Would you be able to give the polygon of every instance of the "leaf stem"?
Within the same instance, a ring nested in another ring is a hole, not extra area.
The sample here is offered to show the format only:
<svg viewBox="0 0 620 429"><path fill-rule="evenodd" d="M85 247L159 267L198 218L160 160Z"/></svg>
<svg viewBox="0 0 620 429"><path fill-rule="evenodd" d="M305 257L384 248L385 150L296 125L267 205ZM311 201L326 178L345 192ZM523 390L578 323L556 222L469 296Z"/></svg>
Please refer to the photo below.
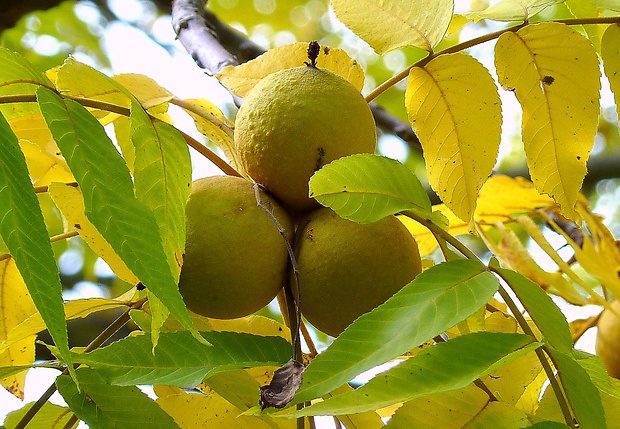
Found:
<svg viewBox="0 0 620 429"><path fill-rule="evenodd" d="M233 167L212 151L207 147L190 136L177 128L177 130L184 138L189 146L197 151L215 165L223 172L228 175L241 177L240 173L236 171ZM130 109L124 106L93 99L81 97L75 97L64 94L58 94L63 98L75 101L84 106L117 114L130 118ZM37 102L35 94L19 94L13 95L0 96L0 104L8 103L31 102ZM146 111L152 121L161 121L160 119L152 115Z"/></svg>
<svg viewBox="0 0 620 429"><path fill-rule="evenodd" d="M480 44L499 38L503 34L509 32L515 32L524 27L531 24L527 22L512 26L501 30L468 40L450 47L440 52L431 53L385 81L378 86L365 97L366 101L369 103L381 94L408 76L411 70L415 67L422 67L430 61L435 58L442 55L459 52ZM620 16L604 17L578 18L557 20L545 21L546 22L554 22L569 25L609 24L620 23Z"/></svg>
<svg viewBox="0 0 620 429"><path fill-rule="evenodd" d="M199 107L191 103L181 99L174 97L176 98L171 99L170 103L182 108L183 109L193 113L215 125L216 127L222 131L232 139L234 138L233 132L232 128L225 123L220 119L206 110Z"/></svg>

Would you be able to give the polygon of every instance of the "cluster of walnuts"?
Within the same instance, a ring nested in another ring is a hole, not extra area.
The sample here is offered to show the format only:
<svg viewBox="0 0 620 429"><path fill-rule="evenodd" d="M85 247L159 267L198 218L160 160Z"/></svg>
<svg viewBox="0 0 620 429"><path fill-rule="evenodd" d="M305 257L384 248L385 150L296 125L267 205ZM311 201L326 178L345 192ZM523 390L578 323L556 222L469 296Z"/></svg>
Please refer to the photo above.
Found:
<svg viewBox="0 0 620 429"><path fill-rule="evenodd" d="M376 145L376 130L372 113L359 91L345 79L329 71L317 68L314 63L282 70L262 79L247 96L236 117L234 136L238 158L250 179L228 176L212 176L195 181L186 207L187 229L186 249L179 287L189 309L207 317L230 319L249 315L267 305L287 282L295 282L286 241L293 246L298 274L301 312L316 328L335 337L357 317L381 304L415 277L422 269L416 241L395 215L371 224L360 224L341 218L330 209L322 207L309 196L308 181L313 174L324 165L344 156L360 153L373 153Z"/></svg>

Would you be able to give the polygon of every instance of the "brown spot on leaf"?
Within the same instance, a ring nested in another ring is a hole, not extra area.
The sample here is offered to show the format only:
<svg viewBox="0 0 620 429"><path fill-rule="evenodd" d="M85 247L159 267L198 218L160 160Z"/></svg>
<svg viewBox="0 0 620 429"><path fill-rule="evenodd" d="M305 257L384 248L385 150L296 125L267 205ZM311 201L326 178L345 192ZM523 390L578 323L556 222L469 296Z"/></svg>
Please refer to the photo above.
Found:
<svg viewBox="0 0 620 429"><path fill-rule="evenodd" d="M543 84L550 85L555 81L555 78L549 75L547 75L542 78L542 80Z"/></svg>

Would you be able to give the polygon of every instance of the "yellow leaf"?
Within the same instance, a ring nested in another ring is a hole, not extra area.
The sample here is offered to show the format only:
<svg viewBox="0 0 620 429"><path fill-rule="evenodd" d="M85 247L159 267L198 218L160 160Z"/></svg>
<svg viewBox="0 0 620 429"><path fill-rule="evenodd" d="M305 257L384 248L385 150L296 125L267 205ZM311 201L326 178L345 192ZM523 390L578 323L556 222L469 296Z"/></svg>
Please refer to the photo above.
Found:
<svg viewBox="0 0 620 429"><path fill-rule="evenodd" d="M126 107L130 107L130 101L128 96L122 92L122 86L101 72L85 64L79 62L70 56L57 71L55 83L57 89L63 94L78 97L90 98L99 100Z"/></svg>
<svg viewBox="0 0 620 429"><path fill-rule="evenodd" d="M478 222L490 223L511 221L514 215L530 213L540 208L550 208L555 204L553 200L547 196L540 194L535 188L533 183L521 177L513 178L503 175L496 175L489 178L480 191L474 218Z"/></svg>
<svg viewBox="0 0 620 429"><path fill-rule="evenodd" d="M534 187L533 183L521 177L513 178L502 175L494 175L487 180L480 191L473 219L485 228L484 225L499 222L512 222L515 215L533 212L541 208L549 208L555 205L554 201L547 196L540 194ZM398 216L415 237L422 256L429 254L437 248L438 244L429 230L416 222L404 216ZM460 219L443 204L433 206L433 210L441 212L449 222L448 232L455 236L470 233L469 225Z"/></svg>
<svg viewBox="0 0 620 429"><path fill-rule="evenodd" d="M511 32L505 33L498 39L495 50L495 62L499 80L503 87L514 92L523 109L522 132L529 169L536 189L549 195L560 204L562 215L573 220L578 218L574 207L587 169L586 164L597 130L599 115L600 72L596 53L590 42L577 32L564 24L547 22L524 27L515 33Z"/></svg>
<svg viewBox="0 0 620 429"><path fill-rule="evenodd" d="M578 203L577 208L580 215L586 223L590 234L583 234L583 243L581 246L577 243L551 219L547 216L546 218L549 223L559 234L563 235L567 242L573 249L575 253L575 258L582 268L599 281L602 285L610 290L615 297L620 297L620 250L616 243L616 239L608 228L604 225L600 216L590 213L587 209Z"/></svg>
<svg viewBox="0 0 620 429"><path fill-rule="evenodd" d="M454 0L438 0L434 1L414 0L332 0L331 3L338 18L354 32L380 54L405 46L414 46L430 52L442 39L450 23L454 8Z"/></svg>
<svg viewBox="0 0 620 429"><path fill-rule="evenodd" d="M0 261L0 341L5 342L12 331L25 319L36 311L35 307L25 284L12 258L8 258ZM30 365L35 361L35 345L36 333L32 333L13 343L0 352L0 366L9 366ZM26 371L0 380L1 384L11 393L20 399L24 400L24 388Z"/></svg>
<svg viewBox="0 0 620 429"><path fill-rule="evenodd" d="M232 131L234 125L221 111L217 106L207 99L187 99L183 101L196 108L191 110L183 106L186 112L191 115L199 132L207 137L220 148L237 171L242 172L243 170L241 164L237 158L237 152L235 148ZM209 116L215 117L217 121L208 120ZM222 124L229 128L224 128L218 124Z"/></svg>
<svg viewBox="0 0 620 429"><path fill-rule="evenodd" d="M439 246L433 235L428 229L417 222L405 216L397 216L399 218L415 238L418 244L419 251L421 256L427 255L434 251ZM433 206L433 212L439 212L445 216L449 223L447 230L451 235L455 236L469 233L468 223L464 222L460 219L444 204L441 204Z"/></svg>
<svg viewBox="0 0 620 429"><path fill-rule="evenodd" d="M53 182L61 182L63 183L76 182L64 159L60 156L53 155L45 151L35 144L21 139L19 143L25 157L32 182L34 186L46 186Z"/></svg>
<svg viewBox="0 0 620 429"><path fill-rule="evenodd" d="M93 313L101 311L123 307L127 307L130 303L126 298L126 294L116 299L93 298L73 300L65 303L64 308L67 321L78 318L84 318ZM46 326L39 313L34 311L26 317L23 317L15 327L10 331L5 339L0 341L0 353L2 353L9 347L17 342L36 334L46 329Z"/></svg>
<svg viewBox="0 0 620 429"><path fill-rule="evenodd" d="M241 415L241 411L224 399L215 394L207 395L196 393L187 393L183 392L158 398L157 402L164 411L169 414L182 429L191 429L201 427L213 429L258 429L295 428L295 421L271 422L269 416L261 417Z"/></svg>
<svg viewBox="0 0 620 429"><path fill-rule="evenodd" d="M474 385L470 385L466 388L429 395L409 401L396 411L388 427L398 429L412 428L421 429L460 429L483 409L489 401L488 395Z"/></svg>
<svg viewBox="0 0 620 429"><path fill-rule="evenodd" d="M258 315L252 315L235 319L209 319L210 323L214 330L219 331L230 331L246 333L264 336L279 336L291 342L291 337L289 328L282 324L270 318Z"/></svg>
<svg viewBox="0 0 620 429"><path fill-rule="evenodd" d="M112 80L118 82L136 97L136 98L145 109L149 109L166 103L175 97L174 95L164 88L159 85L152 78L139 74L121 74L113 76Z"/></svg>
<svg viewBox="0 0 620 429"><path fill-rule="evenodd" d="M567 262L561 257L559 255L553 246L549 243L541 230L530 217L522 215L516 218L518 222L535 242L545 251L558 266L561 271L569 278L588 292L591 298L591 303L595 303L601 305L608 306L607 301L594 291L591 286L587 284L584 280L575 273Z"/></svg>
<svg viewBox="0 0 620 429"><path fill-rule="evenodd" d="M495 164L501 135L501 108L496 86L487 69L471 56L460 53L439 56L422 67L414 67L410 73L405 99L409 119L422 144L430 183L446 205L462 220L469 222L473 215L479 190L490 175Z"/></svg>
<svg viewBox="0 0 620 429"><path fill-rule="evenodd" d="M616 24L612 24L607 29L603 35L601 43L601 55L603 62L605 73L609 80L612 91L613 91L617 110L620 118L620 34L620 25Z"/></svg>
<svg viewBox="0 0 620 429"><path fill-rule="evenodd" d="M84 212L84 202L81 192L75 187L59 183L51 183L48 190L54 202L65 218L70 227L77 229L80 235L93 251L105 261L119 278L133 285L137 284L139 281L129 269L91 222L87 218Z"/></svg>
<svg viewBox="0 0 620 429"><path fill-rule="evenodd" d="M521 429L529 426L533 423L524 412L509 404L502 402L497 401L489 402L475 417L475 418L466 424L462 429L484 429L491 428L514 429Z"/></svg>
<svg viewBox="0 0 620 429"><path fill-rule="evenodd" d="M70 56L56 72L55 86L64 95L68 95L74 97L87 98L101 101L128 108L130 107L130 98L126 89L112 79L101 72L85 64L79 62ZM100 110L91 110L91 112L104 126L118 118L118 114Z"/></svg>
<svg viewBox="0 0 620 429"><path fill-rule="evenodd" d="M481 379L500 401L516 405L519 400L524 394L527 386L535 380L538 375L542 372L543 368L537 356L534 352L530 352Z"/></svg>
<svg viewBox="0 0 620 429"><path fill-rule="evenodd" d="M569 302L580 305L588 304L588 300L578 292L572 284L558 272L549 273L541 268L527 251L519 239L513 231L507 229L503 224L499 223L495 226L500 234L499 242L495 243L490 237L481 230L478 231L488 247L504 266L520 273L539 285L548 292L561 296Z"/></svg>
<svg viewBox="0 0 620 429"><path fill-rule="evenodd" d="M242 411L245 411L253 407L257 404L260 393L260 386L269 384L277 367L271 366L269 367L258 367L241 370L229 371L213 375L195 388L206 394L216 394L221 396Z"/></svg>
<svg viewBox="0 0 620 429"><path fill-rule="evenodd" d="M216 75L220 82L236 95L243 97L263 78L270 74L279 70L301 66L308 61L307 51L308 43L298 42L271 49L262 55L250 61L237 66L226 66ZM345 78L361 91L364 81L364 72L360 65L343 50L339 48L323 47L317 61L317 67L328 70Z"/></svg>
<svg viewBox="0 0 620 429"><path fill-rule="evenodd" d="M31 115L18 117L11 119L10 124L13 131L19 140L25 140L38 145L43 150L51 154L56 155L61 154L41 113Z"/></svg>

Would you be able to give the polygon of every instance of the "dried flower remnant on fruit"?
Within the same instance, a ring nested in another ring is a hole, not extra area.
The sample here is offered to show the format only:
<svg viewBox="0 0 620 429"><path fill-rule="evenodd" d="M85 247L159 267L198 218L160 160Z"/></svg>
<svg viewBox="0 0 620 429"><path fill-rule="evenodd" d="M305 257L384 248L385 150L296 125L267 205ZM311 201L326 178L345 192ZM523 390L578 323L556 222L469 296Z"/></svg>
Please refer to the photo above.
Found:
<svg viewBox="0 0 620 429"><path fill-rule="evenodd" d="M317 68L317 59L320 53L320 44L316 41L312 41L311 43L310 41L307 51L307 55L310 62L304 62L308 67Z"/></svg>
<svg viewBox="0 0 620 429"><path fill-rule="evenodd" d="M269 407L279 408L283 408L292 401L297 391L301 385L305 368L303 364L291 358L286 364L275 371L273 378L269 385L260 386L260 397L259 404L262 410Z"/></svg>

